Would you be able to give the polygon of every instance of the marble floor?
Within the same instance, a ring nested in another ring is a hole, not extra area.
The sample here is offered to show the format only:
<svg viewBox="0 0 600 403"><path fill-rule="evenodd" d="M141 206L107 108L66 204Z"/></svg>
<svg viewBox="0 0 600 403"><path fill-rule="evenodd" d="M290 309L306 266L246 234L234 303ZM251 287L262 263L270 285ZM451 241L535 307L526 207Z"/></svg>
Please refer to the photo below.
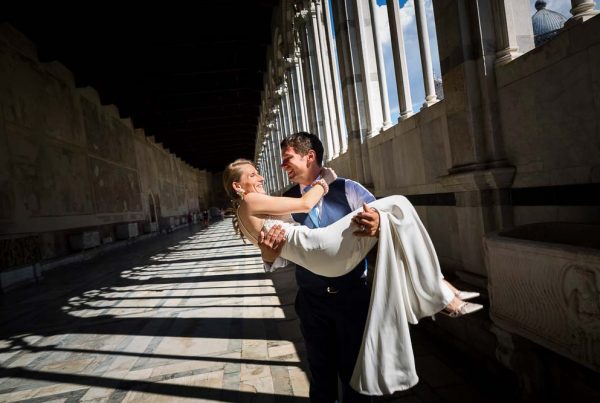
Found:
<svg viewBox="0 0 600 403"><path fill-rule="evenodd" d="M258 249L241 241L233 232L230 219L211 224L208 228L190 227L113 251L95 259L46 272L42 282L3 294L0 310L0 402L140 401L149 402L167 401L282 402L308 401L308 377L303 343L294 309L295 285L293 271L285 270L275 274L264 274ZM441 346L417 326L413 337L418 369L421 381L415 388L397 395L377 400L408 402L463 402L499 401L497 393L488 391L490 384L471 377L472 369Z"/></svg>

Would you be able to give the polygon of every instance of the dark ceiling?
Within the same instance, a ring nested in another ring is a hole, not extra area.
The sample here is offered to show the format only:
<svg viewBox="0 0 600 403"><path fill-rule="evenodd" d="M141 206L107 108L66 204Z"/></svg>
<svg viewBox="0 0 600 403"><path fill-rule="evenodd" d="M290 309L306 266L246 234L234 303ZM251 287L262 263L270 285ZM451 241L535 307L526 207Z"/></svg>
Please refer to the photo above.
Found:
<svg viewBox="0 0 600 403"><path fill-rule="evenodd" d="M10 22L36 44L41 62L59 60L74 73L77 87L92 86L99 92L103 104L116 104L123 118L130 117L136 128L144 128L147 136L151 136L192 166L216 172L223 169L227 162L238 157L253 158L266 52L271 40L271 17L278 0L216 0L195 2L183 8L167 3L163 8L127 10L120 6L111 7L104 4L95 9L86 4L85 10L36 10L35 14L18 12L1 16L2 20Z"/></svg>

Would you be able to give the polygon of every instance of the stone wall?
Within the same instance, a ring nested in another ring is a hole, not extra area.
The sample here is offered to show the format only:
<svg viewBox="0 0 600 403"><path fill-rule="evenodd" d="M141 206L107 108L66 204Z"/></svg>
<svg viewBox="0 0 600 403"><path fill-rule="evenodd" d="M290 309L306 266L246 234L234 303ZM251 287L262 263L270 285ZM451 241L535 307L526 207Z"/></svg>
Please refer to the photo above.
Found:
<svg viewBox="0 0 600 403"><path fill-rule="evenodd" d="M156 209L155 220L161 217L183 216L208 206L210 187L207 172L190 167L151 138L146 137L142 129L134 129L130 120L121 118L115 105L101 105L99 95L91 88L76 88L71 72L58 62L39 63L34 46L28 39L8 25L0 25L0 232L3 240L17 239L27 235L36 237L42 258L52 258L70 253L66 237L81 231L99 231L102 239L114 238L116 224L132 222L142 224L151 220L151 205Z"/></svg>
<svg viewBox="0 0 600 403"><path fill-rule="evenodd" d="M447 190L441 184L439 178L447 174L450 167L448 147L448 135L446 123L446 107L443 100L393 126L383 133L368 140L370 164L373 175L373 193L378 197L396 194L408 195L415 205L423 222L427 227L434 242L441 262L446 269L460 268L460 246L453 234L457 233L457 220L453 198L448 203L444 200Z"/></svg>
<svg viewBox="0 0 600 403"><path fill-rule="evenodd" d="M567 29L540 47L497 69L497 80L502 122L502 130L508 161L517 168L513 188L531 188L600 183L600 18L594 18L583 24ZM515 225L548 221L600 221L600 209L596 206L588 206L548 203L548 205L515 206Z"/></svg>

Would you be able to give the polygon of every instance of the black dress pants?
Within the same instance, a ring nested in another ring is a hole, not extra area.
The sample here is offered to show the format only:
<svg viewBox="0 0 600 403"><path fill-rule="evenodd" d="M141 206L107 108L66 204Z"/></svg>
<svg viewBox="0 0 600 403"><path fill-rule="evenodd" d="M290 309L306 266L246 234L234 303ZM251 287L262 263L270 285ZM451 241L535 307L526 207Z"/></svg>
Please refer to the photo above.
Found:
<svg viewBox="0 0 600 403"><path fill-rule="evenodd" d="M349 385L360 347L367 316L370 296L370 288L363 279L357 285L338 290L315 290L300 288L297 295L295 305L305 342L311 375L310 386L310 396L311 402L334 403L338 398L338 375L342 385L342 399L343 403L362 402L372 402L371 398L356 392Z"/></svg>

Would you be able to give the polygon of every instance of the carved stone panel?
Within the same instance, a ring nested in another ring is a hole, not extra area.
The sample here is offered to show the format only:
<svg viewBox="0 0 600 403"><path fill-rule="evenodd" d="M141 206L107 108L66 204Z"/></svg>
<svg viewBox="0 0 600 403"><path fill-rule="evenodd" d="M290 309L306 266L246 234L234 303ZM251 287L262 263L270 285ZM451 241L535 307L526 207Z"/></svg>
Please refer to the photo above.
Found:
<svg viewBox="0 0 600 403"><path fill-rule="evenodd" d="M487 261L490 301L490 313L493 321L499 326L511 332L518 334L597 371L600 370L600 253L595 249L555 243L534 241L501 236L496 234L486 236L484 241Z"/></svg>

